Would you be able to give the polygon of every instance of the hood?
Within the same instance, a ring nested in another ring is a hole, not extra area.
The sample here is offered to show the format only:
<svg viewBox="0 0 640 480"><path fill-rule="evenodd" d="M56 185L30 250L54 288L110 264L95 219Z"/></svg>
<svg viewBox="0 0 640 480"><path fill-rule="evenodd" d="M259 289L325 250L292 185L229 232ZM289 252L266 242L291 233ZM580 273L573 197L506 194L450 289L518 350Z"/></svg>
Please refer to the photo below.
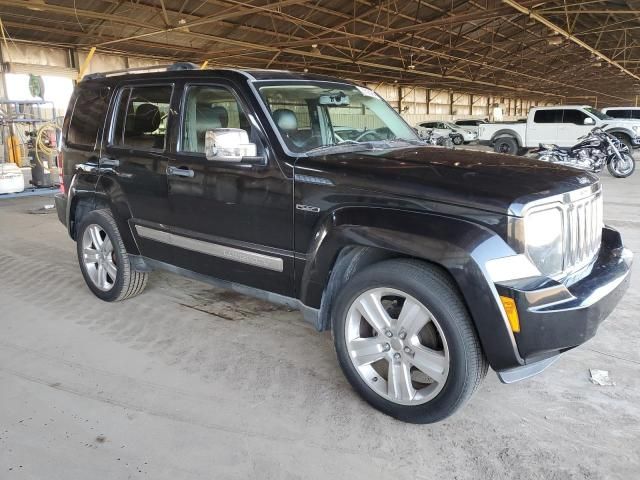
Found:
<svg viewBox="0 0 640 480"><path fill-rule="evenodd" d="M300 158L296 163L296 174L330 178L336 185L457 205L506 214L514 207L542 198L583 188L598 182L598 178L587 172L525 158L492 153L421 146L408 148L332 154Z"/></svg>

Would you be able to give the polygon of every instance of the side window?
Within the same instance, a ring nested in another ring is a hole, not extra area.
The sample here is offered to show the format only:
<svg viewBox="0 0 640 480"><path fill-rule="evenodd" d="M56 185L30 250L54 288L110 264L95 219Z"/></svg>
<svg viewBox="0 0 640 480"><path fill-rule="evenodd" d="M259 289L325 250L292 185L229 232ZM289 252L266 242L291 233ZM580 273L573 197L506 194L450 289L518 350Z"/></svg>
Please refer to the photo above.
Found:
<svg viewBox="0 0 640 480"><path fill-rule="evenodd" d="M67 145L95 148L98 138L99 131L104 122L109 100L110 89L106 87L87 90L89 89L80 89L77 93L74 107L72 111L67 131L66 140Z"/></svg>
<svg viewBox="0 0 640 480"><path fill-rule="evenodd" d="M539 110L535 112L534 119L534 123L542 124L557 123L562 123L562 110Z"/></svg>
<svg viewBox="0 0 640 480"><path fill-rule="evenodd" d="M166 141L166 133L172 90L172 86L145 86L141 87L126 88L121 91L112 137L112 144L116 146L124 146L140 150L164 150Z"/></svg>
<svg viewBox="0 0 640 480"><path fill-rule="evenodd" d="M586 118L590 118L586 113L580 110L574 109L567 109L563 111L563 118L562 123L569 124L584 125L584 121Z"/></svg>
<svg viewBox="0 0 640 480"><path fill-rule="evenodd" d="M613 118L627 119L632 118L630 114L631 112L628 110L610 110L605 114ZM639 117L634 117L637 118Z"/></svg>
<svg viewBox="0 0 640 480"><path fill-rule="evenodd" d="M258 154L260 154L260 144L257 133L252 127L243 110L230 90L220 86L189 86L187 90L183 115L181 152L205 153L205 137L208 130L227 128L243 129L247 132L250 142L258 145Z"/></svg>
<svg viewBox="0 0 640 480"><path fill-rule="evenodd" d="M640 110L632 110L631 113L631 118L636 119L640 119Z"/></svg>

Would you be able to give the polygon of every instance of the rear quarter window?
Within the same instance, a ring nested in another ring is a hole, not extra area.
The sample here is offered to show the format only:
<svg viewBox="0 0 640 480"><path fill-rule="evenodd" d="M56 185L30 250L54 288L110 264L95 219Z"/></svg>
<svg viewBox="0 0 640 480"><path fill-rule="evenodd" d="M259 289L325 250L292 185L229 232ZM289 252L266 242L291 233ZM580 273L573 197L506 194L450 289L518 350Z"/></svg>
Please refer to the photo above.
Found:
<svg viewBox="0 0 640 480"><path fill-rule="evenodd" d="M109 101L110 91L109 87L100 87L98 88L81 88L77 91L67 130L65 143L69 146L76 146L88 148L95 148L98 141L98 136L104 124Z"/></svg>
<svg viewBox="0 0 640 480"><path fill-rule="evenodd" d="M613 118L627 119L631 118L629 110L610 110L606 112L606 116L607 115Z"/></svg>

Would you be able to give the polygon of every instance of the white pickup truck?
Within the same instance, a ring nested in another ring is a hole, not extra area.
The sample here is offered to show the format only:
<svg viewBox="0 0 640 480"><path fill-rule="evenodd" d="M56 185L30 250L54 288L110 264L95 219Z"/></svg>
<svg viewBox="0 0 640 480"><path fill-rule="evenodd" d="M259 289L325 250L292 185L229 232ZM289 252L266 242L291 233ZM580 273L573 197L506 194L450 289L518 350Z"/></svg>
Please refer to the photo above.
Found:
<svg viewBox="0 0 640 480"><path fill-rule="evenodd" d="M529 149L538 147L540 143L555 144L561 147L570 147L578 143L578 138L586 134L596 126L604 126L606 131L616 136L630 148L640 146L640 120L624 120L612 118L589 106L562 105L564 106L538 107L532 108L529 112L526 122L500 123L488 123L479 125L478 140L479 144L492 146L496 152L522 155Z"/></svg>

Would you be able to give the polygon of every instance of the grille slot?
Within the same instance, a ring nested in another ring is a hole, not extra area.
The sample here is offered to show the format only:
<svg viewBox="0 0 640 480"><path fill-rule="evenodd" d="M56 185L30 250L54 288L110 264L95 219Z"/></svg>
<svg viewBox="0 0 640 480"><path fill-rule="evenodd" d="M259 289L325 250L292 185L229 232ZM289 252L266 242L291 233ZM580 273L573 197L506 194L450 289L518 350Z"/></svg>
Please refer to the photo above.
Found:
<svg viewBox="0 0 640 480"><path fill-rule="evenodd" d="M602 191L598 192L591 196L568 204L565 211L565 236L564 273L571 273L576 271L590 263L599 251L601 240L603 224L603 210Z"/></svg>

